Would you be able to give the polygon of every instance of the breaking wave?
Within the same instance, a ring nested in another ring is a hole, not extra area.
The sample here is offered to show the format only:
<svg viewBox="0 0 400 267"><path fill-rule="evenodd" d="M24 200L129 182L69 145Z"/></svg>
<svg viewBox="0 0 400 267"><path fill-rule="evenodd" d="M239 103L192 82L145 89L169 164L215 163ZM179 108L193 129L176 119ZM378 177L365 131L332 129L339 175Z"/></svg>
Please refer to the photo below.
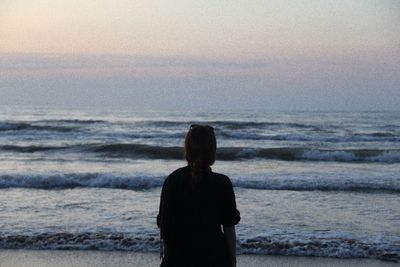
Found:
<svg viewBox="0 0 400 267"><path fill-rule="evenodd" d="M145 238L128 235L121 233L106 233L102 232L94 233L88 232L90 233L44 233L36 235L0 235L0 249L40 249L63 250L100 250L111 251L115 250L130 251L153 252L158 251L159 247L159 242L158 235L150 236Z"/></svg>
<svg viewBox="0 0 400 267"><path fill-rule="evenodd" d="M84 188L108 188L115 189L146 190L162 186L165 177L161 176L140 175L136 176L129 176L124 174L104 173L65 173L67 174L33 175L16 174L12 175L0 175L0 188L25 188L46 189L50 190L57 189ZM393 180L383 179L376 181L372 181L367 179L361 180L335 179L321 179L317 178L309 179L293 178L271 179L267 177L262 180L258 179L244 178L240 179L232 178L232 182L235 187L252 189L271 190L313 191L315 190L324 191L344 191L353 192L378 193L382 192L389 193L400 193L400 184Z"/></svg>
<svg viewBox="0 0 400 267"><path fill-rule="evenodd" d="M80 187L99 188L113 188L120 189L143 190L161 186L163 182L163 177L137 176L133 177L127 176L102 173L69 173L67 174L41 175L0 175L0 188L24 188L47 189L67 189Z"/></svg>
<svg viewBox="0 0 400 267"><path fill-rule="evenodd" d="M331 257L338 258L374 258L383 260L396 262L400 260L400 252L399 237L390 237L386 240L380 236L376 236L358 237L347 234L339 233L322 233L316 234L298 234L294 235L288 234L271 234L263 235L241 241L240 248L243 253L256 254L278 255L301 256Z"/></svg>
<svg viewBox="0 0 400 267"><path fill-rule="evenodd" d="M296 235L281 233L272 233L251 238L239 239L238 246L239 253L244 254L280 255L297 256L309 256L343 258L372 258L396 262L400 260L400 249L398 237L376 237L372 236L364 237L357 237L346 234L306 233ZM34 235L0 235L0 249L40 249L63 250L90 250L123 251L156 252L160 249L160 243L157 232L152 233L142 236L135 236L134 234L118 233L96 232L72 233L45 233ZM376 238L380 242L374 242Z"/></svg>
<svg viewBox="0 0 400 267"><path fill-rule="evenodd" d="M273 148L258 148L236 147L220 147L217 152L217 159L229 161L259 159L269 159L289 161L329 161L346 162L367 163L371 162L396 163L400 162L400 149L328 149L300 148L287 147ZM101 157L113 157L122 158L179 160L183 158L183 149L180 147L170 147L146 145L142 144L117 143L113 144L87 144L67 146L29 146L7 145L0 146L0 151L27 153L59 151L69 152L90 153L94 153Z"/></svg>

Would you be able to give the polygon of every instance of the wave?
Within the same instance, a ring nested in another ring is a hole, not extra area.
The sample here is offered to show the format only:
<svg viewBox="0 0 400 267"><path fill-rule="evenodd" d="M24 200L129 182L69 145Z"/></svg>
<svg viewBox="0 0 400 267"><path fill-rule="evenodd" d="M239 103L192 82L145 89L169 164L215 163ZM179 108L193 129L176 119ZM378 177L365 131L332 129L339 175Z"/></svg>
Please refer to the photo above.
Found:
<svg viewBox="0 0 400 267"><path fill-rule="evenodd" d="M172 160L173 159L183 159L183 148L179 147L167 147L138 144L122 144L118 143L116 144L79 144L68 146L39 146L33 145L29 146L7 145L0 146L0 151L15 152L23 153L48 152L62 151L67 152L96 153L101 156L110 157L135 158L162 159Z"/></svg>
<svg viewBox="0 0 400 267"><path fill-rule="evenodd" d="M237 130L242 129L256 129L280 126L278 127L300 128L309 129L317 131L322 131L322 128L314 125L289 122L263 122L241 121L180 121L158 120L143 120L141 121L137 121L127 122L134 126L149 127L158 127L162 128L177 127L184 129L188 128L192 124L206 124L214 126L214 128L221 129ZM105 120L89 119L44 119L44 120L0 122L0 129L5 130L21 130L33 127L32 130L37 129L34 127L47 127L48 124L52 125L56 124L57 126L61 124L86 124L107 123L111 123ZM45 124L47 125L40 125Z"/></svg>
<svg viewBox="0 0 400 267"><path fill-rule="evenodd" d="M400 184L395 185L392 181L385 180L373 181L366 179L364 181L354 180L328 179L330 180L318 179L311 179L307 180L299 178L283 179L269 179L267 178L263 180L255 179L232 179L232 182L235 187L251 189L272 190L304 191L335 191L352 192L375 193L393 193L397 194L400 193Z"/></svg>
<svg viewBox="0 0 400 267"><path fill-rule="evenodd" d="M368 132L364 133L360 132L350 132L345 135L338 135L331 131L332 126L328 126L324 127L316 125L290 122L265 122L243 121L203 121L197 123L209 124L215 126L218 138L230 140L294 141L301 142L326 142L330 143L353 142L396 142L400 141L400 135L395 131L386 131L382 130L374 132ZM182 139L184 136L184 130L192 123L189 122L161 120L157 121L148 120L125 122L111 122L103 120L89 119L49 119L45 120L38 120L26 122L22 121L0 122L0 132L9 132L13 134L18 131L42 132L42 131L66 133L71 132L81 131L83 127L91 127L92 124L104 123L109 130L108 134L115 136L137 139L157 139L162 138L167 140L177 138ZM280 133L283 130L289 132L284 134L266 134L270 131L274 132L278 129ZM113 127L121 128L125 129L114 134ZM96 131L83 132L83 133L96 135ZM139 132L132 131L132 129L139 129ZM148 129L148 131L141 132L142 129Z"/></svg>
<svg viewBox="0 0 400 267"><path fill-rule="evenodd" d="M2 132L9 131L46 131L65 132L69 132L73 131L77 129L77 127L69 126L65 126L45 125L38 125L25 122L0 122L0 131L4 131Z"/></svg>
<svg viewBox="0 0 400 267"><path fill-rule="evenodd" d="M141 158L158 159L170 159L172 160L183 159L183 147L169 147L155 146L139 144L106 144L104 145L95 145L87 147L87 151L98 153L102 154L103 156L116 157Z"/></svg>
<svg viewBox="0 0 400 267"><path fill-rule="evenodd" d="M353 135L360 136L364 136L381 137L396 137L396 135L392 133L386 132L374 132L370 133L357 133Z"/></svg>
<svg viewBox="0 0 400 267"><path fill-rule="evenodd" d="M64 132L68 132L73 131L78 129L80 125L94 124L99 123L103 123L107 122L103 120L86 119L48 119L46 120L24 121L6 121L0 122L0 131L47 131Z"/></svg>
<svg viewBox="0 0 400 267"><path fill-rule="evenodd" d="M142 190L158 187L162 185L163 181L163 177L145 176L147 175L135 176L118 175L103 173L65 173L67 174L34 175L25 175L21 174L13 175L0 175L0 188L23 188L46 189L68 189L80 187L89 188L106 188L119 189Z"/></svg>
<svg viewBox="0 0 400 267"><path fill-rule="evenodd" d="M350 134L346 136L325 135L299 134L286 134L267 136L259 135L252 138L251 134L249 139L262 140L285 141L313 142L343 143L356 142L396 142L400 141L400 136L388 133L372 133L370 134Z"/></svg>
<svg viewBox="0 0 400 267"><path fill-rule="evenodd" d="M273 127L280 126L278 127L300 128L301 128L311 129L315 131L319 131L323 130L319 127L314 125L297 123L291 122L261 122L241 121L209 121L204 123L207 123L205 124L215 125L228 129L234 130L246 128L256 128L254 129Z"/></svg>
<svg viewBox="0 0 400 267"><path fill-rule="evenodd" d="M399 238L393 237L389 238L375 237L363 237L359 238L351 236L319 234L277 234L273 234L238 240L238 253L244 254L282 255L293 256L309 256L343 258L372 258L396 262L400 260L400 255ZM157 232L137 236L127 233L88 232L82 233L45 233L34 235L0 235L0 249L40 249L63 250L96 250L119 251L158 252L160 247L160 241Z"/></svg>
<svg viewBox="0 0 400 267"><path fill-rule="evenodd" d="M98 232L92 233L44 233L36 235L0 235L0 249L39 249L62 250L100 250L111 251L115 250L120 251L130 251L153 252L158 251L160 246L160 242L157 235L145 237L134 237L134 236L121 233L112 233Z"/></svg>
<svg viewBox="0 0 400 267"><path fill-rule="evenodd" d="M328 161L351 162L375 162L396 163L400 162L400 150L368 149L354 149L332 150L301 148L257 148L235 147L223 147L218 149L216 157L219 160L229 161L259 159L272 159L290 161ZM90 145L82 148L89 152L99 153L104 156L111 157L143 158L156 159L179 160L183 158L183 149L180 147L171 147L155 146L139 144L108 144L104 145Z"/></svg>
<svg viewBox="0 0 400 267"><path fill-rule="evenodd" d="M30 153L39 152L50 151L65 150L70 149L73 147L71 146L38 146L34 145L28 146L6 145L2 145L4 146L0 146L0 151L20 152L21 153Z"/></svg>
<svg viewBox="0 0 400 267"><path fill-rule="evenodd" d="M339 142L376 141L396 141L400 140L399 134L393 133L394 129L388 129L387 131L367 132L360 132L348 133L348 136L322 135L314 135L317 134L324 133L331 134L337 130L338 126L332 125L323 125L325 126L302 123L291 122L255 121L234 121L226 120L190 121L186 121L151 120L147 121L139 121L134 124L138 126L163 127L178 127L183 129L187 128L191 124L205 124L212 125L216 130L218 135L223 137L256 140L282 140L305 141L316 141ZM273 135L271 136L267 135L257 134L257 130L264 129L297 129L303 132L307 130L307 133L302 135L301 134ZM245 130L243 133L236 130ZM310 132L315 134L310 136Z"/></svg>
<svg viewBox="0 0 400 267"><path fill-rule="evenodd" d="M33 121L36 123L59 123L76 124L90 124L103 123L108 122L104 120L88 119L46 119L48 120L43 120Z"/></svg>
<svg viewBox="0 0 400 267"><path fill-rule="evenodd" d="M296 147L260 148L238 147L220 147L217 152L217 159L227 161L247 160L258 159L269 159L289 161L330 161L345 162L366 163L371 162L396 163L400 163L400 149L320 149ZM93 153L103 157L158 159L173 160L178 160L183 159L183 147L172 147L156 146L141 144L119 143L114 144L86 144L66 146L29 146L7 145L0 146L0 151L4 151L26 153L30 153L52 151L58 151L86 153Z"/></svg>
<svg viewBox="0 0 400 267"><path fill-rule="evenodd" d="M27 188L52 190L57 189L86 188L104 188L117 189L140 190L147 190L153 188L160 187L163 183L165 176L144 175L130 176L125 174L103 173L66 173L64 174L52 174L30 175L28 174L0 175L0 188ZM373 181L366 179L362 180L334 179L309 179L293 178L271 179L267 177L262 180L259 179L245 178L238 179L233 177L232 182L234 187L249 189L272 190L311 191L338 191L353 192L376 193L400 193L400 184L390 180L384 179Z"/></svg>
<svg viewBox="0 0 400 267"><path fill-rule="evenodd" d="M250 140L290 141L307 142L319 142L338 143L361 142L396 142L400 141L400 135L392 133L386 132L360 133L349 133L346 135L336 135L332 133L328 134L314 131L310 132L309 131L305 132L298 131L298 133L276 134L269 134L261 133L258 131L231 131L221 130L217 132L218 137L229 139Z"/></svg>
<svg viewBox="0 0 400 267"><path fill-rule="evenodd" d="M274 127L278 127L301 128L310 129L316 131L322 131L322 128L314 125L309 124L305 124L290 122L282 122L248 121L239 121L221 120L215 121L211 120L205 121L183 121L153 120L155 121L150 120L148 121L139 121L134 124L139 125L145 126L168 127L182 127L183 129L187 128L192 124L205 124L213 126L215 128L220 129L220 128L232 130L247 129L256 129Z"/></svg>
<svg viewBox="0 0 400 267"><path fill-rule="evenodd" d="M372 258L397 262L400 260L400 248L399 244L400 238L392 236L386 239L381 236L374 236L358 237L347 234L333 233L307 234L299 233L295 235L286 233L280 234L275 233L247 239L240 242L240 248L243 253L275 255L298 256L335 257L336 258Z"/></svg>

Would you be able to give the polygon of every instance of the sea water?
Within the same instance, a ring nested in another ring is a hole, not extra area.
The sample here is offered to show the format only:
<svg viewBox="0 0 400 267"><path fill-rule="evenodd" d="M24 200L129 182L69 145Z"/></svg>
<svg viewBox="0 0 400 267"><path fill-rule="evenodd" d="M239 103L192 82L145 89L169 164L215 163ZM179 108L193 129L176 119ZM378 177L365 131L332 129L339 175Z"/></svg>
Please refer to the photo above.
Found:
<svg viewBox="0 0 400 267"><path fill-rule="evenodd" d="M100 250L159 251L159 233L156 223L161 186L166 176L175 169L187 165L183 159L183 139L191 123L209 124L215 128L218 144L217 160L212 170L228 175L233 182L238 207L242 218L237 227L238 252L281 255L321 256L347 258L363 257L400 260L400 113L387 111L375 112L326 112L240 111L200 112L77 109L2 106L0 110L0 249L96 249Z"/></svg>

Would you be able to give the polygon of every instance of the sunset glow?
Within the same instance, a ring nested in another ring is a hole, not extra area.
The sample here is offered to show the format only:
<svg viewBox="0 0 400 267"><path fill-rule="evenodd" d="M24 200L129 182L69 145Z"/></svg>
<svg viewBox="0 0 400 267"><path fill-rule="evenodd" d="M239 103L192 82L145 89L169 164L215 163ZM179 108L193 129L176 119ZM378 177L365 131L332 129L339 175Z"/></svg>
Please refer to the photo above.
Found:
<svg viewBox="0 0 400 267"><path fill-rule="evenodd" d="M108 90L99 88L99 79L109 78L116 80L130 90L137 92L138 80L146 79L151 85L147 90L167 84L167 89L195 87L199 90L211 86L225 91L232 87L226 80L241 79L233 84L247 83L242 89L257 92L266 99L272 98L271 93L285 92L280 98L306 91L313 96L316 91L322 101L340 97L340 91L352 92L348 97L364 92L367 102L361 101L357 106L361 108L376 103L374 95L391 106L391 101L400 99L399 86L400 30L400 5L398 1L292 1L288 3L280 1L123 1L2 1L0 15L0 69L4 76L0 82L0 94L4 103L14 103L12 92L38 90L45 94L45 87L58 91L65 85L64 80L75 80L77 89L84 87L88 91ZM117 83L109 83L109 89L122 90ZM30 89L22 89L24 83L31 84ZM300 108L308 106L309 102L299 104ZM239 96L232 93L233 101ZM215 79L215 84L206 84Z"/></svg>

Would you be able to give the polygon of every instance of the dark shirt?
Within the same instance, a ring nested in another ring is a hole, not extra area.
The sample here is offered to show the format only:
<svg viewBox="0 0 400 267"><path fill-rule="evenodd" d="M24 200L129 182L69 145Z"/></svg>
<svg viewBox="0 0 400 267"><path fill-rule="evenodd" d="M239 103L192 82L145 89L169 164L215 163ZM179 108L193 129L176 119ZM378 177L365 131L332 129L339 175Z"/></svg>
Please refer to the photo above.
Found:
<svg viewBox="0 0 400 267"><path fill-rule="evenodd" d="M230 179L224 175L212 172L204 175L196 184L193 184L191 176L191 167L187 166L176 170L167 177L163 185L160 202L160 209L157 218L157 224L161 232L161 237L164 241L165 249L165 254L163 259L162 266L201 266L205 267L210 266L230 266L227 245L222 231L221 226L232 226L237 224L240 219L240 214L236 207L235 197Z"/></svg>

